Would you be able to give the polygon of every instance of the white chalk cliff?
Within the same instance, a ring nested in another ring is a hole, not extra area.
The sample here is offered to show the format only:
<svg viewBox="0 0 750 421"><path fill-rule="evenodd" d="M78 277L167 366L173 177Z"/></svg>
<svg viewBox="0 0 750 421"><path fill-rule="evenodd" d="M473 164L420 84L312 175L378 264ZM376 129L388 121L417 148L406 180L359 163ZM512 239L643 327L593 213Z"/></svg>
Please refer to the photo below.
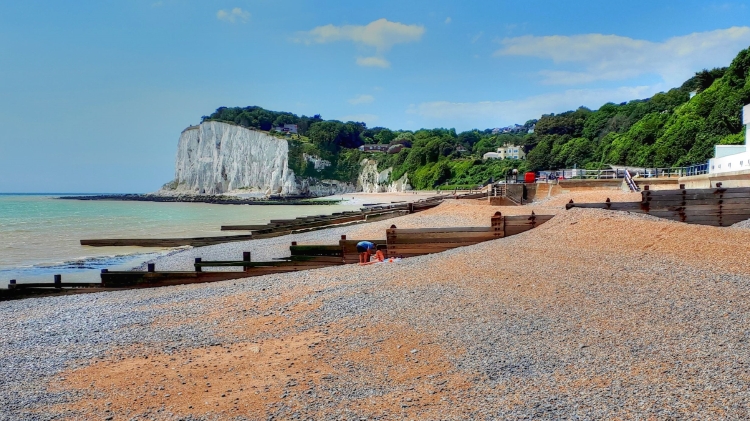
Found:
<svg viewBox="0 0 750 421"><path fill-rule="evenodd" d="M220 122L206 122L196 126L191 126L183 131L179 140L175 168L175 180L170 184L174 191L180 193L207 194L218 194L235 191L239 189L266 194L294 194L296 187L294 173L288 169L288 144L286 140L279 139L262 132Z"/></svg>
<svg viewBox="0 0 750 421"><path fill-rule="evenodd" d="M399 180L389 181L393 168L388 168L378 172L378 164L376 160L365 159L360 163L361 167L357 182L357 190L367 193L392 192L402 192L412 190L408 182L408 177L405 173Z"/></svg>
<svg viewBox="0 0 750 421"><path fill-rule="evenodd" d="M351 183L334 180L321 180L313 178L300 179L288 166L289 146L287 141L263 132L225 123L210 121L186 128L179 137L175 168L175 179L166 185L158 192L163 195L186 194L204 194L245 193L264 195L284 195L307 194L318 196L346 193L357 191L402 191L409 188L406 176L394 183L387 182L390 172L378 173L376 161L366 160L362 161L362 170L356 186ZM304 158L313 164L316 170L322 170L331 163L305 154Z"/></svg>

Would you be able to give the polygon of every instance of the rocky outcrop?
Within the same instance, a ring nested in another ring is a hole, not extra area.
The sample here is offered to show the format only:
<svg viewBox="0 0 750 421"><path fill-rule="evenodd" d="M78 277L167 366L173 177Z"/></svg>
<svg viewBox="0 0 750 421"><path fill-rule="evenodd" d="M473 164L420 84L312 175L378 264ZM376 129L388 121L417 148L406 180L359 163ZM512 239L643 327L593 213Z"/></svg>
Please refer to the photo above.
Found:
<svg viewBox="0 0 750 421"><path fill-rule="evenodd" d="M404 174L399 180L389 181L393 168L388 168L382 171L378 171L378 164L376 160L364 159L361 163L361 168L357 183L357 190L368 193L389 192L402 192L412 190L408 182L408 174Z"/></svg>

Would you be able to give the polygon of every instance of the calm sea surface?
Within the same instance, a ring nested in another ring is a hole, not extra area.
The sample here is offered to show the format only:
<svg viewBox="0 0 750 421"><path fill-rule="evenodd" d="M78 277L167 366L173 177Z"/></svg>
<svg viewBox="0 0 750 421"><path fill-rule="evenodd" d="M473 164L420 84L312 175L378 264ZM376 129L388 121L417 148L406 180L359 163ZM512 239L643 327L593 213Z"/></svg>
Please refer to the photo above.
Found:
<svg viewBox="0 0 750 421"><path fill-rule="evenodd" d="M80 245L79 239L108 238L154 238L226 235L233 232L221 232L219 226L229 224L263 224L272 219L292 218L309 215L319 215L358 209L359 205L346 205L295 206L287 205L262 206L254 205L219 205L196 203L167 203L145 202L60 200L60 195L26 195L0 194L0 287L6 287L10 278L20 282L51 282L54 274L62 274L64 282L97 282L100 268L119 269L130 268L169 250L154 248L128 247L85 247Z"/></svg>

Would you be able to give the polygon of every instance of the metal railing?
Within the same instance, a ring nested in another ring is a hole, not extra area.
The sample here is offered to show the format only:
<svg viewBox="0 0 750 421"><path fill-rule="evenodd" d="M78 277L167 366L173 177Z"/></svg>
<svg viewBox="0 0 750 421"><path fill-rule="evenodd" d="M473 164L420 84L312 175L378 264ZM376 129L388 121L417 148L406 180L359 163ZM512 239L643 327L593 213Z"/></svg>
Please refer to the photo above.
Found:
<svg viewBox="0 0 750 421"><path fill-rule="evenodd" d="M626 172L630 169L630 175L635 178L675 178L689 176L699 175L708 173L708 163L682 167L654 168L625 168L596 170L578 169L566 169L550 171L543 171L539 172L539 179L543 181L558 179L621 179L626 178Z"/></svg>

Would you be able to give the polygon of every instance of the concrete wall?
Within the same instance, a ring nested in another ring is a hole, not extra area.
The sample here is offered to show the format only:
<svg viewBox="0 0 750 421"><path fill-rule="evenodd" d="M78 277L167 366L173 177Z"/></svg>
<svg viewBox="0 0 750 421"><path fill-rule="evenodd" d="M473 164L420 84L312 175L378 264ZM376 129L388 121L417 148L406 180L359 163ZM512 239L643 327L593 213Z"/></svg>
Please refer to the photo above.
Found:
<svg viewBox="0 0 750 421"><path fill-rule="evenodd" d="M750 152L744 151L741 153L720 156L722 151L718 147L722 145L717 145L715 153L717 157L709 160L709 174L717 174L741 171L750 169ZM746 147L742 146L743 150Z"/></svg>
<svg viewBox="0 0 750 421"><path fill-rule="evenodd" d="M679 184L685 184L686 189L699 188L712 188L716 186L716 183L721 182L723 187L750 187L750 170L744 170L740 171L728 172L713 174L706 174L679 178Z"/></svg>
<svg viewBox="0 0 750 421"><path fill-rule="evenodd" d="M608 190L618 190L622 188L623 180L621 179L612 179L592 180L582 179L580 180L574 179L572 180L560 180L558 184L562 192L586 191L591 190L599 190L603 189Z"/></svg>
<svg viewBox="0 0 750 421"><path fill-rule="evenodd" d="M680 183L679 178L676 177L672 178L662 178L644 179L640 179L636 178L634 181L638 187L642 190L644 189L644 186L648 185L650 190L665 190L678 189Z"/></svg>
<svg viewBox="0 0 750 421"><path fill-rule="evenodd" d="M494 197L493 195L493 197L489 197L489 205L494 206L517 206L518 204L507 198L506 197L498 196Z"/></svg>

